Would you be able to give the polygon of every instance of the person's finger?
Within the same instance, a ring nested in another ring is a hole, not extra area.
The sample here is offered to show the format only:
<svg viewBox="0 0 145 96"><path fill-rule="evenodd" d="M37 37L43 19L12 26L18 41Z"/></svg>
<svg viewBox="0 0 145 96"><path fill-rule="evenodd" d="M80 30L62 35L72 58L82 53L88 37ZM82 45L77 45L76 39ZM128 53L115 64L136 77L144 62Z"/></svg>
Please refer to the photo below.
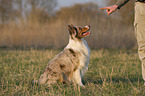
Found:
<svg viewBox="0 0 145 96"><path fill-rule="evenodd" d="M112 12L113 11L109 11L107 15L110 15Z"/></svg>
<svg viewBox="0 0 145 96"><path fill-rule="evenodd" d="M104 7L100 8L101 10L104 9L108 9L108 7Z"/></svg>
<svg viewBox="0 0 145 96"><path fill-rule="evenodd" d="M108 13L110 10L111 9L107 9L106 12Z"/></svg>

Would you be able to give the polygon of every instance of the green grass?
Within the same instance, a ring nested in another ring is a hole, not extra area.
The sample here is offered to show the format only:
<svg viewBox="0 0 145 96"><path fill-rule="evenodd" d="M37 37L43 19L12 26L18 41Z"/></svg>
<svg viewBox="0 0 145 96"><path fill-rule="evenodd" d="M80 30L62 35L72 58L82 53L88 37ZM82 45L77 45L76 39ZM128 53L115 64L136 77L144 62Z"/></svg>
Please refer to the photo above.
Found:
<svg viewBox="0 0 145 96"><path fill-rule="evenodd" d="M13 95L19 96L23 95L38 96L72 96L117 96L115 95L124 96L124 95L131 96L141 96L145 95L145 87L143 87L143 82L141 74L141 63L138 57L137 51L135 50L123 50L125 49L115 50L102 49L98 50L92 50L91 53L90 60L89 69L85 75L84 78L85 88L82 88L74 84L70 85L64 84L58 84L52 85L49 87L38 85L32 84L32 80L37 79L38 79L40 75L43 71L50 59L55 58L53 57L61 51L62 50L0 50L0 95L4 95L8 96Z"/></svg>

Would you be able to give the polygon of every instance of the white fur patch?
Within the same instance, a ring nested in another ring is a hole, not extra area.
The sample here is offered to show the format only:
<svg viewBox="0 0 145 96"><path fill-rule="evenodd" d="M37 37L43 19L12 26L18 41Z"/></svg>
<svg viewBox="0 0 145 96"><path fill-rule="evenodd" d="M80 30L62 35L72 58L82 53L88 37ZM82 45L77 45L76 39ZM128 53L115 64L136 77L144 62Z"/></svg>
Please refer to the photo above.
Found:
<svg viewBox="0 0 145 96"><path fill-rule="evenodd" d="M83 75L85 71L88 70L89 59L90 55L90 48L88 46L86 41L82 38L81 41L77 40L74 40L70 38L69 43L66 47L66 48L70 48L81 53L81 56L79 57L80 61L80 64L79 69L82 71Z"/></svg>

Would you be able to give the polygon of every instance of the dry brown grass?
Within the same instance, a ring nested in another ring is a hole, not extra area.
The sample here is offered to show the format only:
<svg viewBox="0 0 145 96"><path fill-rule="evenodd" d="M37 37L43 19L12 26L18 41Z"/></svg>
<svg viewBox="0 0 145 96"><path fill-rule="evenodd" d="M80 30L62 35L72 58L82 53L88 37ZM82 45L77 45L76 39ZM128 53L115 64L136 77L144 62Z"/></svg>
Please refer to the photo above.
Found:
<svg viewBox="0 0 145 96"><path fill-rule="evenodd" d="M134 34L133 26L132 21L128 20L127 16L125 17L118 12L110 16L105 16L107 15L103 13L103 11L98 10L97 6L93 4L86 4L82 5L76 5L72 7L68 8L63 8L53 16L52 17L48 19L44 18L41 18L41 16L35 16L33 13L33 17L27 19L27 23L21 23L23 22L18 23L12 22L6 25L1 25L0 32L0 47L23 48L63 48L68 42L68 32L67 25L69 24L73 24L79 26L91 25L91 32L92 34L86 38L87 41L91 49L92 48L132 48L136 47L136 40ZM45 20L41 20L44 22L40 22L40 18ZM126 13L126 15L131 16L133 15L131 15ZM125 8L122 10L126 10Z"/></svg>

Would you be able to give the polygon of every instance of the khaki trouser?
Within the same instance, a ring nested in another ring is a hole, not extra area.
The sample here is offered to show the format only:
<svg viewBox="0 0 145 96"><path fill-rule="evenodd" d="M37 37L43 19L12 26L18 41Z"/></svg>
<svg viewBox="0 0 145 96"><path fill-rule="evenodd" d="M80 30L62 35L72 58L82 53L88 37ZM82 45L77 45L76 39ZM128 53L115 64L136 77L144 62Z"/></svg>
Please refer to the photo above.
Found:
<svg viewBox="0 0 145 96"><path fill-rule="evenodd" d="M138 47L138 51L139 57L142 62L142 76L145 82L145 3L136 2L135 5L135 20L134 24L136 37L137 39Z"/></svg>

